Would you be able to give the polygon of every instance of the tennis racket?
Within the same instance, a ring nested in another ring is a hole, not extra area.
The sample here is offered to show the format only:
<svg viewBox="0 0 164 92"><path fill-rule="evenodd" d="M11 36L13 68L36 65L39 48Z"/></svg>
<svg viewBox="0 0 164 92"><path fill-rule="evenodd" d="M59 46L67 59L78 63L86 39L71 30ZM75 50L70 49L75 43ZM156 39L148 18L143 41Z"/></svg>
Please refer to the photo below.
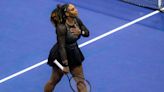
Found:
<svg viewBox="0 0 164 92"><path fill-rule="evenodd" d="M70 72L69 74L68 72L66 75L69 81L69 83L70 87L73 92L81 92L78 90L81 90L83 92L91 92L91 85L89 81L84 78L83 78L79 76L71 76ZM54 62L62 71L64 68L56 59Z"/></svg>

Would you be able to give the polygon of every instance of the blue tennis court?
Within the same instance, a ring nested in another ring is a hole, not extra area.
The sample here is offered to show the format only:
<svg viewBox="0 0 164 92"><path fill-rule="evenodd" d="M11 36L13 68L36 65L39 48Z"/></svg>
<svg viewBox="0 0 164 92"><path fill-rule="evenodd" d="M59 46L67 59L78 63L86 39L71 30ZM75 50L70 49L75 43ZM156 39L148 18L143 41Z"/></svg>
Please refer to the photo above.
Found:
<svg viewBox="0 0 164 92"><path fill-rule="evenodd" d="M149 9L140 7L117 0L80 0L82 1L74 0L29 0L25 1L19 0L1 0L0 7L0 79L0 92L43 92L44 87L49 78L51 74L51 68L45 63L51 48L56 41L56 37L53 26L51 23L49 18L52 11L58 3L72 3L76 5L78 9L80 18L90 31L90 38L83 38L78 41L79 45L96 38L101 35L114 30L121 27L126 24L136 20L144 16L156 11L156 10ZM164 45L164 13L157 11L157 13L133 24L120 29L116 32L114 32L102 38L84 46L81 49L85 56L85 60L83 64L85 77L89 80L92 86L92 92L164 92ZM64 76L61 81L57 86L54 92L71 92L67 78ZM38 66L31 69L28 68L40 62L44 62ZM24 72L20 72L25 69L30 69ZM8 77L13 75L14 77L10 78ZM19 73L19 74L14 76L14 74ZM5 78L9 79L4 80Z"/></svg>

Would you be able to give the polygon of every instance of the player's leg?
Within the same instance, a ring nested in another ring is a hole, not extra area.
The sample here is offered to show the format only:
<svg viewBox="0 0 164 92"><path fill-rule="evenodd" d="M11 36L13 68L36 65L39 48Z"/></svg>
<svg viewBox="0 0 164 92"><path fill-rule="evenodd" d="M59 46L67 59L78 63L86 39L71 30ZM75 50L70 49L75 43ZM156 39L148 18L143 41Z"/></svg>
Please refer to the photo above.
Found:
<svg viewBox="0 0 164 92"><path fill-rule="evenodd" d="M54 89L57 84L61 79L63 75L63 72L57 67L53 67L52 70L52 74L50 79L45 86L44 91L45 92L53 92Z"/></svg>
<svg viewBox="0 0 164 92"><path fill-rule="evenodd" d="M77 84L77 86L78 92L87 92L87 90L86 86L84 82L84 80L80 79L80 78L84 78L83 70L82 65L78 65L80 66L70 67L70 69L72 76L74 76L81 77L79 78L75 78L75 80Z"/></svg>

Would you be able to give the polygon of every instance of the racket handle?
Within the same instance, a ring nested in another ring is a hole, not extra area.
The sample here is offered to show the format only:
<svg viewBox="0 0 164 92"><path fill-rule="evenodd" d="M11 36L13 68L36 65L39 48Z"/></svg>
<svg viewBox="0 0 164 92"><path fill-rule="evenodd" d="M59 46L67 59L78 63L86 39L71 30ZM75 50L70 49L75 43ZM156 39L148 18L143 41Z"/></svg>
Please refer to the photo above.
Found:
<svg viewBox="0 0 164 92"><path fill-rule="evenodd" d="M62 70L64 70L64 67L56 60L54 60L54 63Z"/></svg>

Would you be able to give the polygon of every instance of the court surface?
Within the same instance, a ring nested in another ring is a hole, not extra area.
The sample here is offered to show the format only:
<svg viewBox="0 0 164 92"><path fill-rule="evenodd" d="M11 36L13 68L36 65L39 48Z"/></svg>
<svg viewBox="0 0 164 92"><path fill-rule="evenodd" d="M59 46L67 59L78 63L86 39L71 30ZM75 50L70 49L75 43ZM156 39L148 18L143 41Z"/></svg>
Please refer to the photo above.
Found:
<svg viewBox="0 0 164 92"><path fill-rule="evenodd" d="M4 81L2 80L8 77L40 62L46 61L50 50L53 45L56 41L56 35L54 31L55 30L49 19L51 11L55 8L56 4L69 2L74 3L77 7L79 11L79 16L84 23L90 31L90 38L82 38L78 41L79 45L96 38L101 35L119 28L124 25L155 11L148 9L132 5L122 2L118 0L84 0L77 2L74 0L26 0L1 0L0 7L0 77L0 92L43 92L44 86L48 80L51 73L51 69L48 65L44 63L37 67L23 73L17 75ZM83 64L84 68L85 77L91 82L92 86L92 92L164 92L164 45L164 13L159 12L147 18L125 27L102 38L91 43L81 47L81 49L85 57L85 60ZM64 76L61 81L56 87L55 92L71 92L68 82L67 78Z"/></svg>

